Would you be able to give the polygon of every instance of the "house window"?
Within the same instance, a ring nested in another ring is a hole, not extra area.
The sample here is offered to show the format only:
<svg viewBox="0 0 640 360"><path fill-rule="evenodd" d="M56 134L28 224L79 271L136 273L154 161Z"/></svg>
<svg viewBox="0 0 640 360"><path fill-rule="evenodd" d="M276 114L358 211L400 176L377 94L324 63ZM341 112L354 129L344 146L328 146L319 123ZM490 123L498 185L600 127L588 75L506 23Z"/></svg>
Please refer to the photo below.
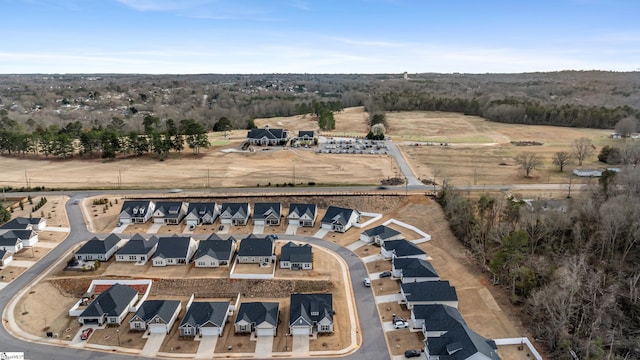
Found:
<svg viewBox="0 0 640 360"><path fill-rule="evenodd" d="M138 329L142 326L140 324L139 322L135 322L134 325L135 328Z"/></svg>
<svg viewBox="0 0 640 360"><path fill-rule="evenodd" d="M304 263L303 266L306 270L307 269L311 268L311 264L307 263Z"/></svg>
<svg viewBox="0 0 640 360"><path fill-rule="evenodd" d="M190 335L191 333L191 329L190 327L187 327L183 328L183 334L186 335Z"/></svg>
<svg viewBox="0 0 640 360"><path fill-rule="evenodd" d="M130 255L129 257L129 261L130 260L134 261L138 258L134 255Z"/></svg>
<svg viewBox="0 0 640 360"><path fill-rule="evenodd" d="M198 261L198 266L205 266L206 264L206 262L202 261Z"/></svg>
<svg viewBox="0 0 640 360"><path fill-rule="evenodd" d="M326 332L330 331L330 326L328 325L321 325L320 327L320 331L322 332Z"/></svg>

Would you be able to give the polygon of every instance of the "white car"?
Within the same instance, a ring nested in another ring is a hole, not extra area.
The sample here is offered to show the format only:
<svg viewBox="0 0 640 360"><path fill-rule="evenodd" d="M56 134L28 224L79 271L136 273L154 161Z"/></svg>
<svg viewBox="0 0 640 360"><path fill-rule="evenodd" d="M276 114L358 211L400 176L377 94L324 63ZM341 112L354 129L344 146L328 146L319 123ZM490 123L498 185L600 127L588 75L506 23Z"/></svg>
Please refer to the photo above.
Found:
<svg viewBox="0 0 640 360"><path fill-rule="evenodd" d="M407 321L401 320L397 320L393 322L394 328L395 329L401 329L408 328L409 325Z"/></svg>
<svg viewBox="0 0 640 360"><path fill-rule="evenodd" d="M363 281L365 287L370 287L371 285L371 280L369 278L365 278Z"/></svg>

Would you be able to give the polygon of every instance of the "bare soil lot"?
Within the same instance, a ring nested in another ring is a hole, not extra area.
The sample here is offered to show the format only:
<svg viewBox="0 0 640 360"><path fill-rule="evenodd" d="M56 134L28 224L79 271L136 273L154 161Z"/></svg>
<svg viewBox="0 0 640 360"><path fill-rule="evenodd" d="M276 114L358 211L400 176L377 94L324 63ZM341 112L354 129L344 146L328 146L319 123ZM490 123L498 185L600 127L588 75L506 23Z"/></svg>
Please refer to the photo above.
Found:
<svg viewBox="0 0 640 360"><path fill-rule="evenodd" d="M132 315L128 315L120 326L116 327L107 327L103 329L96 329L87 342L89 344L108 346L114 347L118 346L126 348L142 350L146 342L146 339L142 337L143 332L137 331L129 331L128 322Z"/></svg>
<svg viewBox="0 0 640 360"><path fill-rule="evenodd" d="M422 349L424 346L424 338L421 332L412 332L408 329L400 329L387 332L386 335L389 348L392 355L402 355L406 350L411 349Z"/></svg>

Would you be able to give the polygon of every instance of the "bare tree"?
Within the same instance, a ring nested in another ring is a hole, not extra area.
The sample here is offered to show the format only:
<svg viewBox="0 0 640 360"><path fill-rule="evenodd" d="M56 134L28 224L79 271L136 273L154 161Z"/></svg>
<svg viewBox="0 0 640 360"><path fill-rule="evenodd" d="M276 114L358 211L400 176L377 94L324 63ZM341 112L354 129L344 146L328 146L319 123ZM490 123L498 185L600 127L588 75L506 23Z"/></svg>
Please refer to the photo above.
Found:
<svg viewBox="0 0 640 360"><path fill-rule="evenodd" d="M572 154L567 151L559 151L561 152L556 152L553 157L553 164L559 167L560 172L563 172L565 166L571 165L573 162L573 158Z"/></svg>
<svg viewBox="0 0 640 360"><path fill-rule="evenodd" d="M574 140L573 149L573 153L575 157L578 161L578 166L582 166L584 160L591 156L595 149L590 139L585 137Z"/></svg>
<svg viewBox="0 0 640 360"><path fill-rule="evenodd" d="M522 152L517 155L514 159L521 169L525 170L525 177L529 177L531 171L537 169L542 165L543 161L540 155L536 153L528 152Z"/></svg>
<svg viewBox="0 0 640 360"><path fill-rule="evenodd" d="M622 119L616 123L615 128L616 133L620 134L624 138L628 138L631 134L636 132L638 128L638 120L633 117L627 117Z"/></svg>

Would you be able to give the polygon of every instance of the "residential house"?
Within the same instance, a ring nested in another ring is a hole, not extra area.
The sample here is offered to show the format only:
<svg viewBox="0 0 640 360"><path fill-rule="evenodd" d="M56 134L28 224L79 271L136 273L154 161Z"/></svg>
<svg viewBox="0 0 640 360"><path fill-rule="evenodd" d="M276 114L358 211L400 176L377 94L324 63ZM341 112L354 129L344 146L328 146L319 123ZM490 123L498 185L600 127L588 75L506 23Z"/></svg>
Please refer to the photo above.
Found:
<svg viewBox="0 0 640 360"><path fill-rule="evenodd" d="M360 240L369 243L374 243L380 245L383 241L390 240L397 240L402 239L402 233L395 230L384 225L380 225L373 228L361 232L360 236Z"/></svg>
<svg viewBox="0 0 640 360"><path fill-rule="evenodd" d="M152 259L153 263L153 266L163 266L184 264L188 264L191 258L197 249L197 245L194 239L188 236L179 236L175 235L171 237L160 237L158 243L155 255Z"/></svg>
<svg viewBox="0 0 640 360"><path fill-rule="evenodd" d="M169 334L170 331L181 309L181 302L177 300L145 300L129 321L130 330L139 330L143 331L148 329L150 334Z"/></svg>
<svg viewBox="0 0 640 360"><path fill-rule="evenodd" d="M180 336L222 336L229 312L230 302L193 302L187 307L187 311L179 327Z"/></svg>
<svg viewBox="0 0 640 360"><path fill-rule="evenodd" d="M440 279L438 274L430 262L426 260L408 257L404 258L394 258L392 260L392 273L394 277L400 278L402 283L432 281L438 281Z"/></svg>
<svg viewBox="0 0 640 360"><path fill-rule="evenodd" d="M256 128L250 130L247 135L247 141L252 145L285 145L288 139L288 130L282 129L275 129L265 125L264 129Z"/></svg>
<svg viewBox="0 0 640 360"><path fill-rule="evenodd" d="M136 234L117 251L115 257L116 262L134 262L144 264L151 258L157 249L158 239L156 236L152 236L149 240L144 239L140 234Z"/></svg>
<svg viewBox="0 0 640 360"><path fill-rule="evenodd" d="M313 142L315 138L315 132L312 130L300 130L298 133L297 140L303 142Z"/></svg>
<svg viewBox="0 0 640 360"><path fill-rule="evenodd" d="M202 224L213 224L218 216L219 212L217 204L214 202L193 202L195 203L190 203L187 209L185 218L185 222L187 226L192 227Z"/></svg>
<svg viewBox="0 0 640 360"><path fill-rule="evenodd" d="M487 339L470 329L460 313L456 308L444 305L416 305L412 310L412 322L414 328L422 328L425 346L425 354L427 359L433 359L490 360L500 360L494 340Z"/></svg>
<svg viewBox="0 0 640 360"><path fill-rule="evenodd" d="M4 266L8 265L12 260L13 262L13 253L9 251L4 250L0 250L0 266L4 267Z"/></svg>
<svg viewBox="0 0 640 360"><path fill-rule="evenodd" d="M290 204L288 215L288 221L289 225L295 225L303 227L313 227L317 216L317 204Z"/></svg>
<svg viewBox="0 0 640 360"><path fill-rule="evenodd" d="M280 264L280 268L296 270L302 269L311 271L313 262L312 246L308 244L297 244L293 242L289 242L281 247Z"/></svg>
<svg viewBox="0 0 640 360"><path fill-rule="evenodd" d="M282 214L282 207L281 203L255 203L253 213L253 225L273 225L275 226L280 225L280 222Z"/></svg>
<svg viewBox="0 0 640 360"><path fill-rule="evenodd" d="M97 296L78 317L79 322L84 325L94 324L101 325L106 322L109 324L119 324L123 321L130 309L136 302L138 298L138 292L129 286L116 283L108 289Z"/></svg>
<svg viewBox="0 0 640 360"><path fill-rule="evenodd" d="M331 230L331 231L344 233L345 232L354 225L358 223L360 217L360 213L356 210L330 206L327 210L324 216L321 221L321 228Z"/></svg>
<svg viewBox="0 0 640 360"><path fill-rule="evenodd" d="M13 231L8 231L0 235L0 250L6 251L10 252L14 254L23 249L24 245L23 246L23 241L21 237Z"/></svg>
<svg viewBox="0 0 640 360"><path fill-rule="evenodd" d="M74 256L77 260L88 261L93 261L97 260L102 261L108 261L113 254L118 250L118 246L122 239L116 234L111 234L103 240L101 240L95 237L85 243L81 248L77 250Z"/></svg>
<svg viewBox="0 0 640 360"><path fill-rule="evenodd" d="M279 302L247 302L241 304L237 312L235 323L235 333L251 333L255 331L256 336L276 336L279 314Z"/></svg>
<svg viewBox="0 0 640 360"><path fill-rule="evenodd" d="M390 259L394 257L408 257L415 258L426 259L426 255L425 251L421 249L416 245L412 242L404 239L400 239L398 240L386 240L382 242L381 247L381 253L385 259Z"/></svg>
<svg viewBox="0 0 640 360"><path fill-rule="evenodd" d="M246 225L248 221L250 214L251 207L250 207L249 203L222 203L220 211L220 218L221 224L230 225Z"/></svg>
<svg viewBox="0 0 640 360"><path fill-rule="evenodd" d="M250 263L265 265L269 265L275 258L275 243L273 238L269 236L265 237L257 237L252 234L246 238L241 240L238 249L238 263Z"/></svg>
<svg viewBox="0 0 640 360"><path fill-rule="evenodd" d="M224 240L212 233L207 240L200 241L196 252L194 258L195 267L212 267L229 266L231 262L236 249L236 238L230 237Z"/></svg>
<svg viewBox="0 0 640 360"><path fill-rule="evenodd" d="M450 285L448 281L437 281L410 282L401 284L401 299L398 303L406 304L407 308L411 309L416 305L422 305L439 304L446 305L457 308L458 304L458 300L456 291L454 287Z"/></svg>
<svg viewBox="0 0 640 360"><path fill-rule="evenodd" d="M33 217L29 218L23 217L17 217L13 219L0 226L0 230L27 230L42 231L46 226L46 219L41 217Z"/></svg>
<svg viewBox="0 0 640 360"><path fill-rule="evenodd" d="M119 222L123 224L140 223L145 223L151 218L155 208L155 203L149 200L127 200L123 202L120 214L119 215Z"/></svg>
<svg viewBox="0 0 640 360"><path fill-rule="evenodd" d="M153 214L153 222L156 223L171 225L176 225L180 223L185 216L188 204L184 202L178 201L165 201L161 202L157 202Z"/></svg>
<svg viewBox="0 0 640 360"><path fill-rule="evenodd" d="M298 293L290 295L290 320L289 322L290 334L295 335L312 335L314 330L320 333L329 333L333 332L333 315L332 294L302 294Z"/></svg>
<svg viewBox="0 0 640 360"><path fill-rule="evenodd" d="M8 230L4 229L0 231L0 239L5 238L7 243L12 243L20 238L22 247L33 247L39 240L38 233L30 229L26 230Z"/></svg>

